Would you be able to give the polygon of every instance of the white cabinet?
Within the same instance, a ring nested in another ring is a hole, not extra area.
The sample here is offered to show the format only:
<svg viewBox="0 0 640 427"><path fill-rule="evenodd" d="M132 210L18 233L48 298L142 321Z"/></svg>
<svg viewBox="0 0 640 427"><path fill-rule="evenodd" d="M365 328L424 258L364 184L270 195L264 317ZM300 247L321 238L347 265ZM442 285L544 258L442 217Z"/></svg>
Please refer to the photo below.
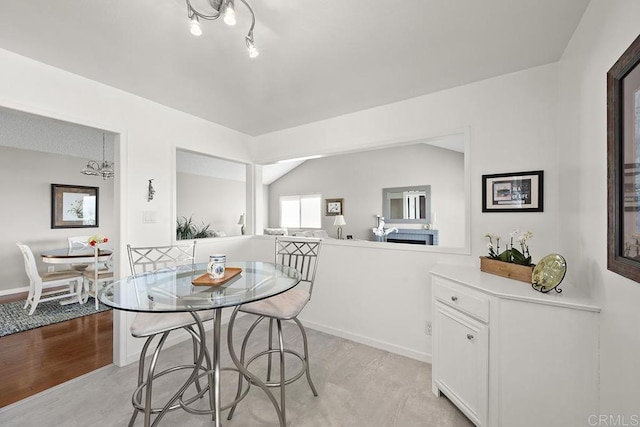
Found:
<svg viewBox="0 0 640 427"><path fill-rule="evenodd" d="M477 425L485 425L488 399L488 326L460 312L438 302L435 305L435 329L434 338L437 342L433 356L434 362L434 374L436 390L440 389Z"/></svg>
<svg viewBox="0 0 640 427"><path fill-rule="evenodd" d="M433 349L433 393L444 393L475 425L483 427L559 427L586 425L589 415L597 413L598 321L599 308L587 298L579 295L577 290L568 288L561 294L540 294L523 283L479 272L475 267L442 266L432 269Z"/></svg>

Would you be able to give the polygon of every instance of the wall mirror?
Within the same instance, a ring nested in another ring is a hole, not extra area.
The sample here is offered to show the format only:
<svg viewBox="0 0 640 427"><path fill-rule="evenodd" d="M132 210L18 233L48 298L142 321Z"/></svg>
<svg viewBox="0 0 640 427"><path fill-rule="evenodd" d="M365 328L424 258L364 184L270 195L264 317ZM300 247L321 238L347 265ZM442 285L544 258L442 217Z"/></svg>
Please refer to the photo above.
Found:
<svg viewBox="0 0 640 427"><path fill-rule="evenodd" d="M351 236L354 241L376 241L372 228L377 227L377 216L385 217L387 227L418 229L429 223L433 224L439 233L439 247L430 248L436 250L453 249L469 251L469 230L468 159L465 154L465 149L468 144L468 135L464 132L414 142L316 158L263 166L264 227L279 228L281 196L321 195L323 205L326 199L344 199L343 219L346 224L337 226L334 216L329 216L322 212L320 228L331 238L337 238L337 228L341 226L343 237ZM386 194L392 201L396 189L406 189L406 198L413 201L414 210L408 209L407 218L399 214L384 214L383 203L383 189L391 190ZM278 174L271 174L273 168L284 168ZM437 223L432 217L437 210Z"/></svg>
<svg viewBox="0 0 640 427"><path fill-rule="evenodd" d="M176 240L200 238L238 236L243 234L246 208L246 168L245 164L177 148L176 156Z"/></svg>
<svg viewBox="0 0 640 427"><path fill-rule="evenodd" d="M398 224L427 224L431 222L431 197L429 184L419 186L387 188L383 188L382 198L383 216L387 222L392 222Z"/></svg>
<svg viewBox="0 0 640 427"><path fill-rule="evenodd" d="M640 35L623 54L607 73L608 177L608 269L627 278L640 282Z"/></svg>

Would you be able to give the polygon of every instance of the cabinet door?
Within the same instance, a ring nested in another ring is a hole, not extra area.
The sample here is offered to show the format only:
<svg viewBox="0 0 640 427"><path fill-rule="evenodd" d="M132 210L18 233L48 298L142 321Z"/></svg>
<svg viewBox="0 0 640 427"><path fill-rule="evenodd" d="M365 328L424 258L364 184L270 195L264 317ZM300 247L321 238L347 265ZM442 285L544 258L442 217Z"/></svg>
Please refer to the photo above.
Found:
<svg viewBox="0 0 640 427"><path fill-rule="evenodd" d="M441 391L464 413L478 426L486 426L488 399L488 326L456 310L450 308L440 303L436 303L434 338L434 381L437 387Z"/></svg>

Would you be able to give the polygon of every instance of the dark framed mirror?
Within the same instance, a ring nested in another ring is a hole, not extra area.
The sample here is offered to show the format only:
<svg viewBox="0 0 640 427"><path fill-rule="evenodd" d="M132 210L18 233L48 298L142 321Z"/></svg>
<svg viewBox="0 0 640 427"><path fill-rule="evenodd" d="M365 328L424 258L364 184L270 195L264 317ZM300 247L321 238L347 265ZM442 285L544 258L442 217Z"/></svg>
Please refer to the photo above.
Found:
<svg viewBox="0 0 640 427"><path fill-rule="evenodd" d="M607 108L608 228L608 246L607 269L640 283L640 65L640 35L623 54L607 73Z"/></svg>

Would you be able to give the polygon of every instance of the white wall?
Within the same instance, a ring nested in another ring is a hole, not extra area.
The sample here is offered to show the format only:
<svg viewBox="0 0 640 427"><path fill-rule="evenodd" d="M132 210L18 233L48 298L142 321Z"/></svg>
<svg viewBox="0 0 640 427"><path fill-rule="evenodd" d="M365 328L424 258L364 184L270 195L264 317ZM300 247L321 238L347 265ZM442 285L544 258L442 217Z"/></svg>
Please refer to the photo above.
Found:
<svg viewBox="0 0 640 427"><path fill-rule="evenodd" d="M204 224L210 224L209 231L224 231L227 236L241 236L241 226L237 224L241 214L245 213L246 182L182 173L177 173L176 185L177 217L192 218L195 225L200 227Z"/></svg>
<svg viewBox="0 0 640 427"><path fill-rule="evenodd" d="M427 185L431 185L431 211L437 211L440 246L463 247L465 242L465 223L464 154L420 143L393 148L373 150L308 160L270 185L270 227L279 227L279 197L284 195L307 194L321 194L323 198L344 198L344 214L347 225L343 227L343 235L353 235L356 239L375 240L371 230L376 224L375 214L382 215L382 188ZM322 228L335 237L337 228L333 226L334 217L322 214ZM417 225L402 224L398 228L411 228ZM393 227L392 221L387 220L388 227Z"/></svg>
<svg viewBox="0 0 640 427"><path fill-rule="evenodd" d="M0 294L28 290L29 280L25 272L22 254L16 246L16 242L26 243L33 251L40 271L47 272L47 265L41 262L38 254L45 250L67 247L67 237L72 236L90 235L99 233L109 237L115 236L115 222L113 180L103 180L99 178L83 175L79 172L86 163L80 158L9 147L0 145L0 192L2 199L0 214L1 231L0 236ZM99 227L70 229L51 229L51 187L52 183L99 187ZM70 267L62 265L57 269Z"/></svg>
<svg viewBox="0 0 640 427"><path fill-rule="evenodd" d="M637 330L640 323L640 285L607 270L607 174L606 73L639 34L640 2L628 0L593 0L587 10L560 62L559 71L559 100L558 133L562 163L559 185L562 196L560 200L560 224L561 230L560 251L567 256L570 280L593 290L602 305L601 319L600 388L600 414L626 415L626 422L630 422L631 416L640 414L640 335Z"/></svg>
<svg viewBox="0 0 640 427"><path fill-rule="evenodd" d="M429 302L431 294L429 269L437 262L479 264L478 256L486 254L485 233L490 232L506 236L515 228L534 231L535 236L530 245L535 262L546 254L558 251L558 162L555 129L557 82L557 65L551 64L388 105L257 137L252 144L253 158L260 163L269 163L280 158L293 158L316 154L339 153L371 147L422 140L466 130L470 136L469 152L471 191L471 255L453 255L423 250L399 249L392 244L378 244L371 242L327 242L322 251L314 298L302 315L304 320L315 327L428 361L431 353L431 340L424 332L424 322L431 319ZM541 213L481 213L481 174L537 170L545 170L545 211ZM513 286L526 286L515 281Z"/></svg>
<svg viewBox="0 0 640 427"><path fill-rule="evenodd" d="M120 234L118 252L124 255L127 242L136 245L159 245L172 243L175 235L175 160L177 147L242 162L250 162L247 136L215 124L104 85L0 49L0 107L19 110L119 133L119 139L116 151L116 169L114 205L118 213L116 219ZM114 319L115 329L124 338L120 344L116 343L116 360L131 360L142 345L141 341L130 337L125 317L121 312L116 312ZM148 179L154 179L155 199L148 203L146 197ZM156 223L142 224L143 212L155 212ZM127 272L126 257L120 256L119 271ZM235 245L232 237L227 245ZM239 245L246 240L240 238Z"/></svg>

